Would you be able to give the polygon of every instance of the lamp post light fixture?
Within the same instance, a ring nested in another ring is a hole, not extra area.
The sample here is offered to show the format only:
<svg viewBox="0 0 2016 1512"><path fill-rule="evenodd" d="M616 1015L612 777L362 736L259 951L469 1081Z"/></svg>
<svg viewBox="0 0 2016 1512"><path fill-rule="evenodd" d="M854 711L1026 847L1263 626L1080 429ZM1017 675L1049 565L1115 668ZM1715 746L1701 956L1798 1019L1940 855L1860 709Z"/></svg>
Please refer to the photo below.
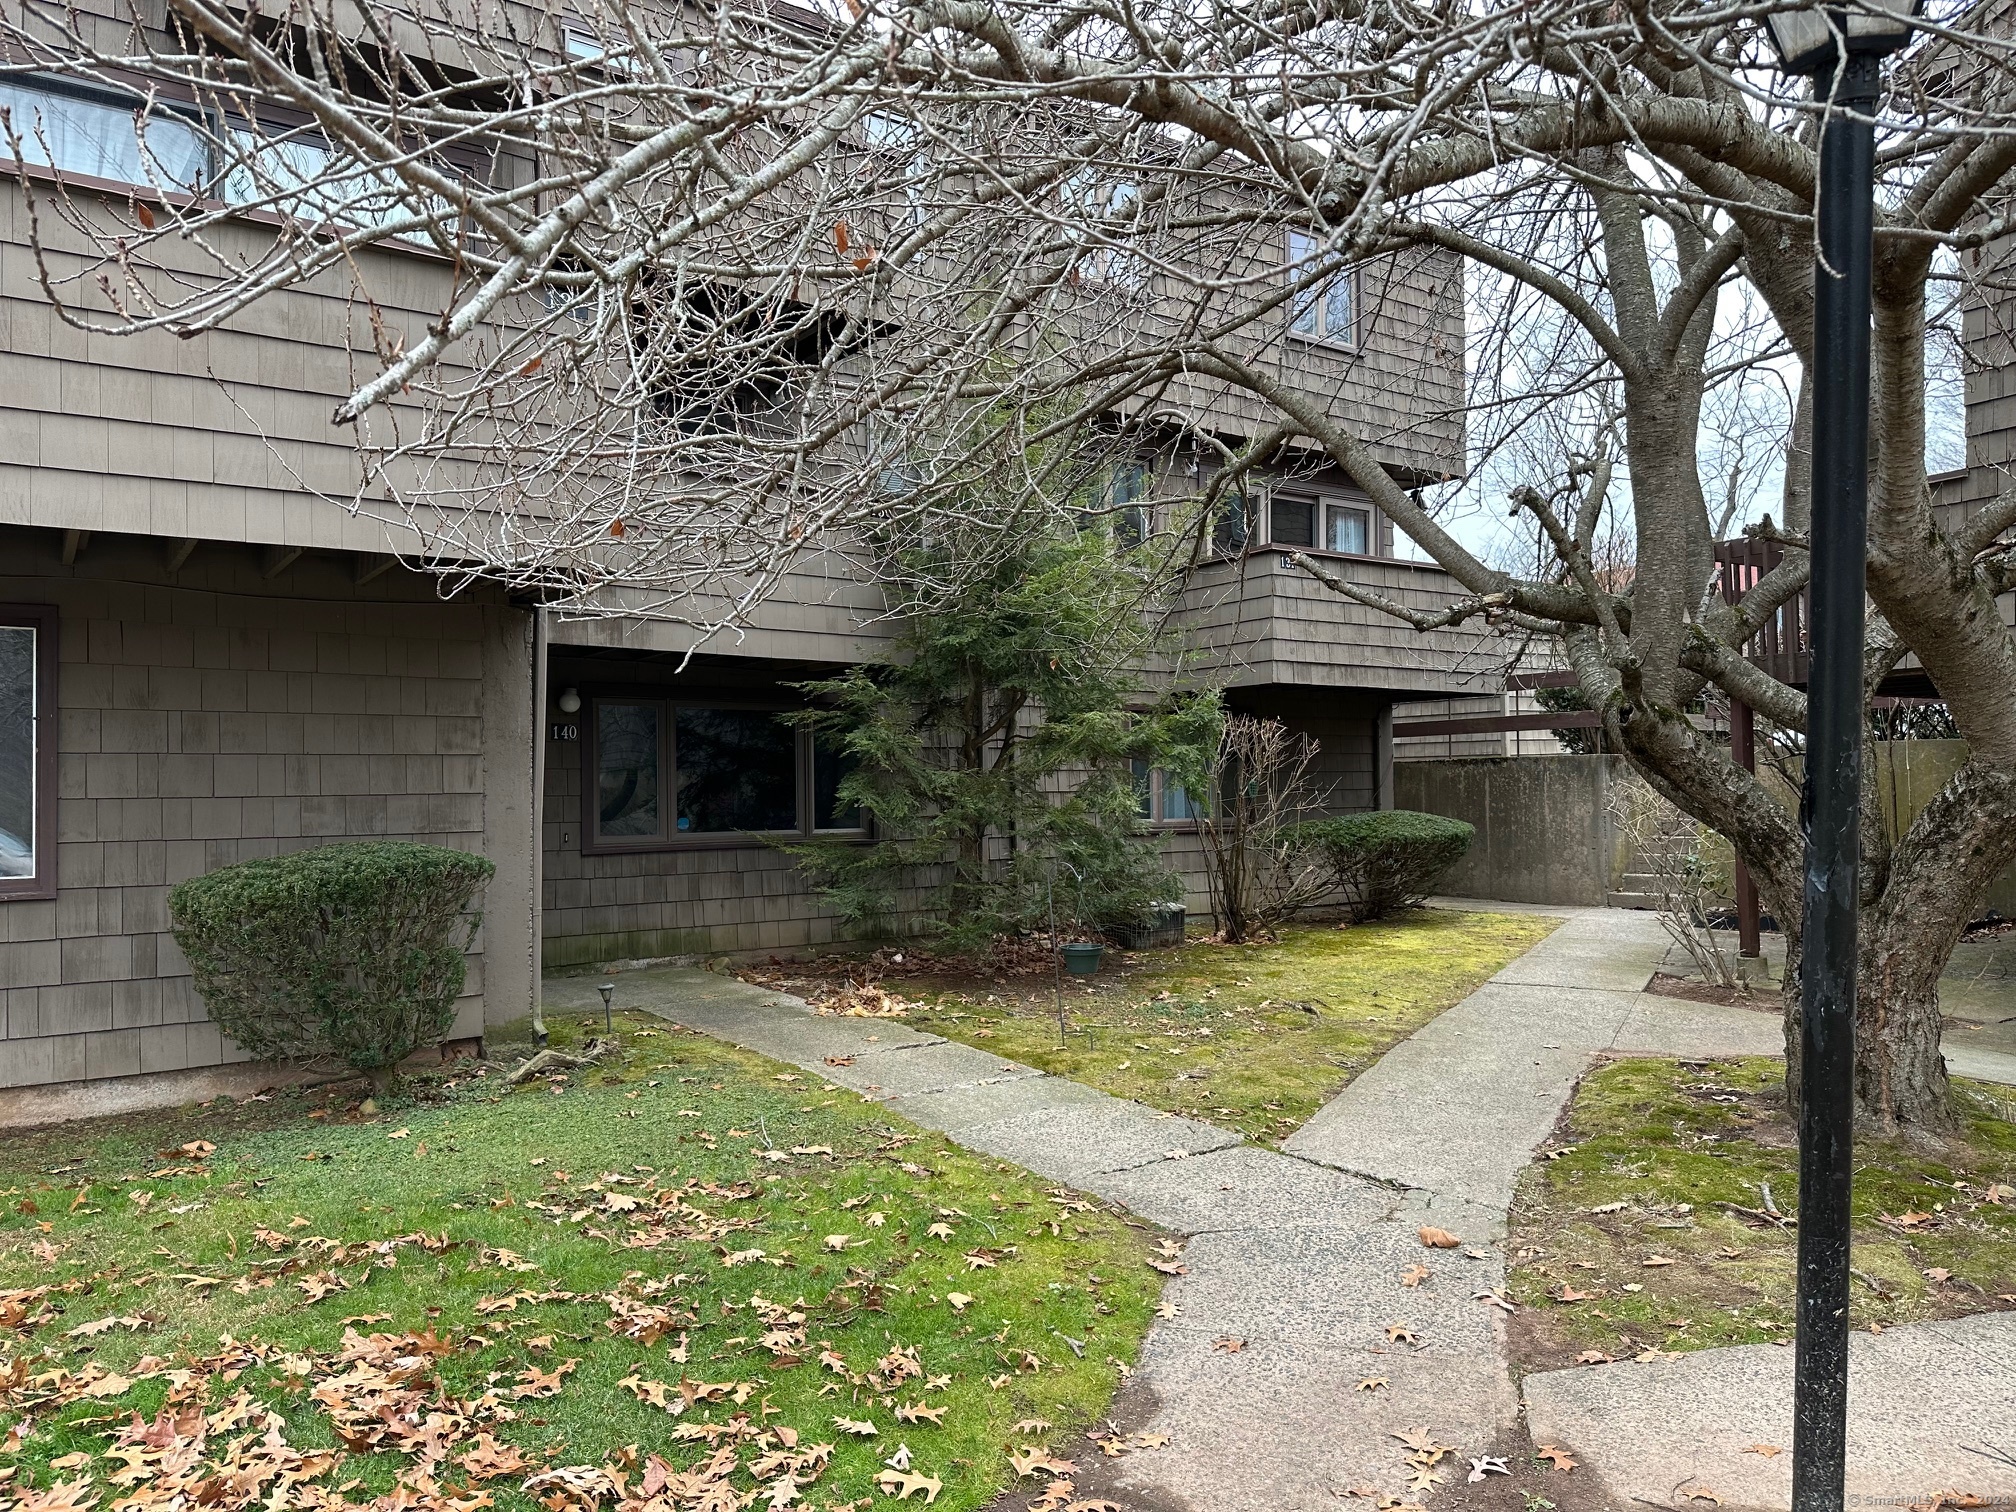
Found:
<svg viewBox="0 0 2016 1512"><path fill-rule="evenodd" d="M1818 174L1813 352L1809 369L1813 393L1810 658L1807 740L1800 818L1806 839L1801 960L1800 1157L1792 1512L1839 1512L1844 1506L1859 871L1859 826L1873 255L1874 115L1880 92L1881 58L1909 41L1912 0L1863 0L1855 6L1829 5L1774 12L1765 21L1785 73L1812 77L1814 98L1825 105Z"/></svg>
<svg viewBox="0 0 2016 1512"><path fill-rule="evenodd" d="M613 1035L613 1016L612 1003L614 984L606 982L599 985L597 989L602 999L605 1010L605 1032Z"/></svg>

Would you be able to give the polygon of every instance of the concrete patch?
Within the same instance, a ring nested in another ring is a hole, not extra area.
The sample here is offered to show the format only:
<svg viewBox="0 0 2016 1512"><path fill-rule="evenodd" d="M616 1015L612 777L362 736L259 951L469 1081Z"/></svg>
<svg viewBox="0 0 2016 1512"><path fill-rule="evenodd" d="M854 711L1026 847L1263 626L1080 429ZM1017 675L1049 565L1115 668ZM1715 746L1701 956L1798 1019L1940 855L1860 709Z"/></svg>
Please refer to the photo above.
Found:
<svg viewBox="0 0 2016 1512"><path fill-rule="evenodd" d="M1303 1227L1344 1227L1378 1221L1401 1197L1394 1189L1305 1161L1240 1143L1182 1161L1164 1161L1101 1177L1101 1191L1150 1221L1177 1232L1194 1234L1210 1230Z"/></svg>
<svg viewBox="0 0 2016 1512"><path fill-rule="evenodd" d="M1183 1254L1190 1273L1173 1284L1168 1294L1183 1310L1173 1329L1328 1347L1390 1357L1396 1367L1414 1359L1467 1355L1493 1362L1499 1347L1499 1310L1475 1299L1477 1292L1502 1285L1503 1259L1469 1260L1459 1252L1423 1250L1412 1222L1375 1221L1347 1228L1267 1227L1204 1232L1191 1238ZM1403 1273L1414 1264L1431 1270L1430 1278L1411 1288L1403 1284ZM1411 1344L1390 1340L1387 1330L1397 1324L1418 1336Z"/></svg>
<svg viewBox="0 0 2016 1512"><path fill-rule="evenodd" d="M1026 1167L1045 1176L1106 1196L1101 1176L1163 1161L1177 1161L1240 1143L1238 1135L1205 1123L1161 1114L1118 1099L1107 1098L1101 1103L1058 1107L961 1129L958 1142Z"/></svg>
<svg viewBox="0 0 2016 1512"><path fill-rule="evenodd" d="M1618 1033L1611 1048L1619 1053L1681 1056L1782 1055L1784 1050L1782 1020L1778 1012L1765 1012L1733 1006L1695 1002L1653 994L1641 994L1642 999Z"/></svg>
<svg viewBox="0 0 2016 1512"><path fill-rule="evenodd" d="M1640 1499L1658 1506L1681 1506L1686 1486L1706 1486L1728 1507L1790 1508L1793 1348L1764 1345L1708 1350L1646 1365L1626 1364L1536 1374L1525 1379L1524 1394L1533 1437L1569 1446L1620 1504ZM1925 1503L1949 1489L1991 1497L2016 1495L2016 1463L1998 1463L1986 1450L2016 1456L2016 1314L1996 1313L1851 1336L1848 1505ZM1783 1449L1776 1457L1750 1450L1756 1443Z"/></svg>
<svg viewBox="0 0 2016 1512"><path fill-rule="evenodd" d="M1113 1101L1108 1095L1069 1079L1034 1073L965 1086L943 1088L898 1096L890 1100L891 1110L923 1126L958 1137L967 1128L1072 1107L1097 1107Z"/></svg>
<svg viewBox="0 0 2016 1512"><path fill-rule="evenodd" d="M835 1082L874 1097L885 1098L1039 1076L1032 1068L949 1040L914 1046L869 1046L857 1035L857 1050L850 1065L824 1067L825 1074ZM828 1024L846 1024L841 1020L813 1021Z"/></svg>

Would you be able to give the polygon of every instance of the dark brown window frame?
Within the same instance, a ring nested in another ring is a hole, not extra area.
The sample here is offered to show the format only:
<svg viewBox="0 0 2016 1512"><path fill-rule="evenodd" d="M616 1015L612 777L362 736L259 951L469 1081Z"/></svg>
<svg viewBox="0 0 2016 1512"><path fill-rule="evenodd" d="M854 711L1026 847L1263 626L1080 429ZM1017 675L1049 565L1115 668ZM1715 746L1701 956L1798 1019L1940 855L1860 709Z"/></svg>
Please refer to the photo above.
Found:
<svg viewBox="0 0 2016 1512"><path fill-rule="evenodd" d="M31 626L38 632L35 683L35 772L36 788L34 849L36 873L30 878L0 879L0 902L54 899L57 895L57 829L59 704L58 697L60 610L52 604L0 603L0 626Z"/></svg>
<svg viewBox="0 0 2016 1512"><path fill-rule="evenodd" d="M778 840L868 840L873 837L869 826L817 830L810 825L814 807L813 733L804 729L795 730L794 785L801 824L793 829L682 834L674 827L657 836L604 840L599 833L595 796L599 790L599 706L604 703L657 705L660 709L659 762L666 789L661 795L662 822L675 826L678 793L674 717L679 707L782 713L802 707L773 700L668 694L661 688L646 690L614 686L582 689L581 732L580 853L588 857L734 849L757 849Z"/></svg>

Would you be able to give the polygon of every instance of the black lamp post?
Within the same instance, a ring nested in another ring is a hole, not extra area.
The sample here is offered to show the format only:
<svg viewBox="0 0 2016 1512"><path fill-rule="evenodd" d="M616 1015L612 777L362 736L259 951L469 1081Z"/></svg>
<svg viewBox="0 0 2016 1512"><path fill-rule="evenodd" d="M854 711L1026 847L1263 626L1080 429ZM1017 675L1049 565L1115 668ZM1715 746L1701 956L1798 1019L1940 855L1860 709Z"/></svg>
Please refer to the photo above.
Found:
<svg viewBox="0 0 2016 1512"><path fill-rule="evenodd" d="M1812 384L1813 397L1810 674L1802 823L1806 837L1802 956L1802 1067L1793 1494L1793 1512L1841 1512L1845 1490L1860 784L1863 723L1862 668L1873 256L1874 128L1881 58L1909 40L1912 0L1876 0L1855 7L1814 7L1771 14L1766 23L1785 72L1815 77L1814 98L1826 104L1819 163Z"/></svg>

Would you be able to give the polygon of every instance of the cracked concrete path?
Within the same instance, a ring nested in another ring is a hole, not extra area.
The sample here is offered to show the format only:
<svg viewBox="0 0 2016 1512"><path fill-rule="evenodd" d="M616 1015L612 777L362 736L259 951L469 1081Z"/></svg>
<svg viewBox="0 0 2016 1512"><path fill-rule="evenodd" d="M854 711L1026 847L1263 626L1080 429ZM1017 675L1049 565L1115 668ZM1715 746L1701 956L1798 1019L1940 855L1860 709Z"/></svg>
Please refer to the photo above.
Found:
<svg viewBox="0 0 2016 1512"><path fill-rule="evenodd" d="M1667 944L1653 915L1604 909L1528 909L1564 919L1561 928L1376 1062L1276 1152L1244 1143L1233 1132L1138 1105L894 1021L817 1017L800 1000L689 967L624 972L621 1006L646 1010L828 1078L975 1149L1123 1205L1188 1240L1182 1275L1164 1293L1178 1311L1153 1329L1116 1410L1171 1438L1169 1448L1113 1462L1106 1491L1147 1512L1316 1512L1357 1487L1398 1494L1409 1486L1398 1433L1427 1425L1440 1441L1480 1455L1522 1432L1500 1309L1487 1299L1505 1280L1501 1241L1513 1188L1595 1053L1777 1053L1775 1018L1642 993ZM592 977L548 978L549 1008L599 1008ZM1416 1233L1429 1223L1462 1236L1459 1250L1424 1250ZM1406 1289L1400 1275L1418 1261L1433 1272L1426 1284ZM1246 1341L1235 1353L1213 1346L1227 1336Z"/></svg>

